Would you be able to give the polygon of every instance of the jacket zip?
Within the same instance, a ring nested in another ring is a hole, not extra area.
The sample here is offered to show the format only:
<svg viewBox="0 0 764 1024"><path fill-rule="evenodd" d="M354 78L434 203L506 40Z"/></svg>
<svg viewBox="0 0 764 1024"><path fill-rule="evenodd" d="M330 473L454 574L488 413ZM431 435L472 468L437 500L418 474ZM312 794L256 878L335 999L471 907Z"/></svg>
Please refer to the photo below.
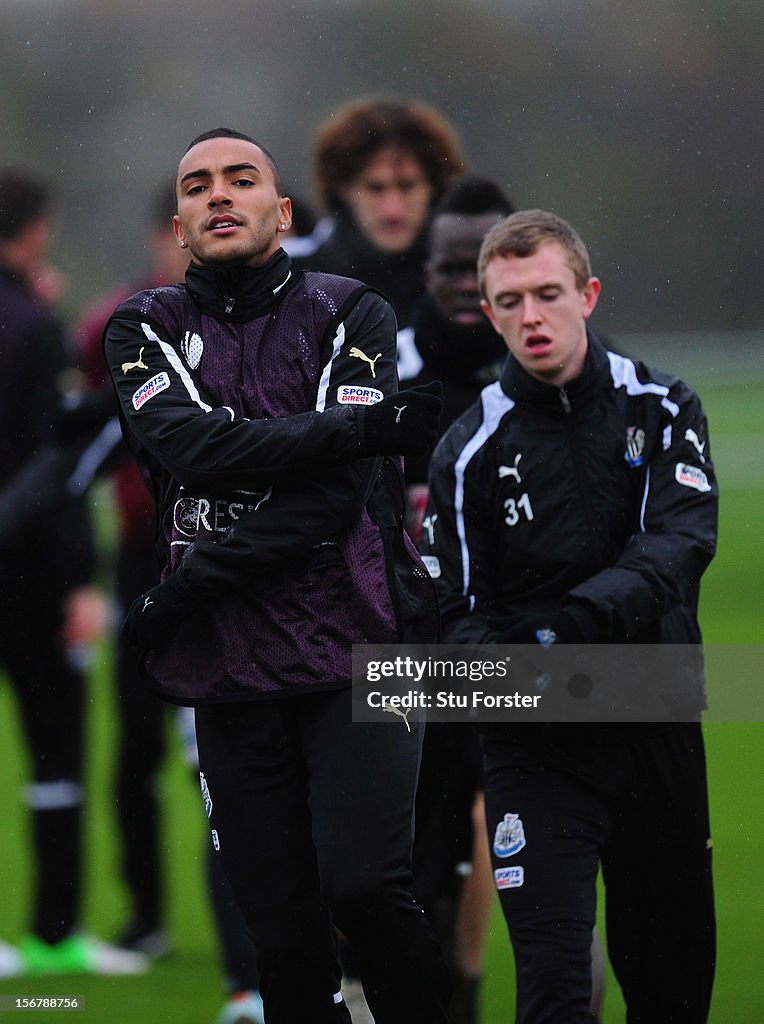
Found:
<svg viewBox="0 0 764 1024"><path fill-rule="evenodd" d="M575 474L588 528L590 546L596 565L602 562L600 548L597 540L597 531L590 501L589 494L581 468L575 444L575 436L571 418L573 408L564 386L558 392L562 406L566 416L566 427Z"/></svg>

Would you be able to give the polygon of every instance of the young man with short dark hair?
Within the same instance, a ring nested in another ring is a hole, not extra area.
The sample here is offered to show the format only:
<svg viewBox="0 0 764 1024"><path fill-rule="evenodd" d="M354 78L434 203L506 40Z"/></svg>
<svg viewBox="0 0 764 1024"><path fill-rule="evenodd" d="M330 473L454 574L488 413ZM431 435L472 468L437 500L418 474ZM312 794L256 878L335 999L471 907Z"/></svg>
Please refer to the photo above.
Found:
<svg viewBox="0 0 764 1024"><path fill-rule="evenodd" d="M422 450L434 439L440 402L433 388L397 393L394 316L386 300L358 280L294 271L279 242L290 223L290 200L282 194L273 159L253 138L228 129L214 129L191 142L178 167L176 237L193 258L184 285L142 292L118 307L106 332L105 349L130 444L151 475L158 506L164 582L133 605L126 630L148 652L145 670L159 694L174 702L195 706L202 787L213 839L256 945L266 1020L273 1024L349 1022L341 994L334 924L348 937L358 956L366 994L378 1024L446 1022L447 976L436 941L410 893L412 814L421 732L351 722L351 645L433 637L435 604L422 564L403 533L400 466L384 454Z"/></svg>

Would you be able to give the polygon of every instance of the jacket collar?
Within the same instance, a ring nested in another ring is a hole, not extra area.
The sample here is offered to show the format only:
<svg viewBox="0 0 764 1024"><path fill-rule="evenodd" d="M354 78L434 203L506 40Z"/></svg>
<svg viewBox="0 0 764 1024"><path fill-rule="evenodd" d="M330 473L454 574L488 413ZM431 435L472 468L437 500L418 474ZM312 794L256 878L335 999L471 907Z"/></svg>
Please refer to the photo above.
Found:
<svg viewBox="0 0 764 1024"><path fill-rule="evenodd" d="M409 248L400 252L388 253L378 249L366 238L348 210L344 208L336 214L334 231L320 250L321 260L317 267L338 274L353 277L380 291L390 302L395 311L399 327L410 326L415 307L424 290L424 267L427 255L426 238L426 225ZM301 265L310 269L310 259L304 256Z"/></svg>
<svg viewBox="0 0 764 1024"><path fill-rule="evenodd" d="M610 367L607 351L592 330L587 327L587 353L582 373L562 388L544 383L531 376L511 354L508 359L501 380L502 391L519 404L534 405L551 411L558 410L563 413L568 406L573 409L586 402L610 380Z"/></svg>
<svg viewBox="0 0 764 1024"><path fill-rule="evenodd" d="M401 252L387 253L374 246L358 225L349 209L343 206L336 215L335 228L328 242L339 254L344 254L355 270L362 269L372 270L379 274L400 272L408 266L416 266L420 270L427 256L426 236L427 232L427 224L423 225L422 229L409 248Z"/></svg>
<svg viewBox="0 0 764 1024"><path fill-rule="evenodd" d="M294 280L289 257L283 249L279 249L262 267L255 267L239 264L225 269L206 267L191 263L186 274L186 286L194 300L204 313L224 322L239 323L267 314L275 307L288 281L290 286Z"/></svg>
<svg viewBox="0 0 764 1024"><path fill-rule="evenodd" d="M413 325L415 345L428 372L440 378L464 382L482 380L485 375L481 371L490 367L489 380L497 380L507 355L507 350L503 341L488 321L468 328L454 326L439 313L429 297L425 296L417 307Z"/></svg>

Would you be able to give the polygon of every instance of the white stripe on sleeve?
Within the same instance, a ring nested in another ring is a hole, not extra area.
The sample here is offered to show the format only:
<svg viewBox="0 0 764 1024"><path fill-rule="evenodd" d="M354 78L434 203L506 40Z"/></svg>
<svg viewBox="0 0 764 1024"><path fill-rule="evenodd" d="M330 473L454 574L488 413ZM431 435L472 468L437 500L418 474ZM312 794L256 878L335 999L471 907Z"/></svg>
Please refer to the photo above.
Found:
<svg viewBox="0 0 764 1024"><path fill-rule="evenodd" d="M147 323L142 323L142 329L147 339L158 344L173 369L177 373L193 401L206 412L211 412L213 408L202 400L194 382L175 350L169 344L158 337Z"/></svg>
<svg viewBox="0 0 764 1024"><path fill-rule="evenodd" d="M464 517L464 479L467 466L474 456L497 430L504 414L513 408L515 404L502 390L499 381L485 388L481 394L481 401L483 412L483 420L478 430L463 448L455 464L455 494L454 498L456 526L462 560L463 596L468 595L470 584L470 557ZM470 606L474 606L474 598L470 597Z"/></svg>
<svg viewBox="0 0 764 1024"><path fill-rule="evenodd" d="M335 337L332 344L332 352L329 361L323 369L320 378L316 406L316 411L323 412L325 409L333 362L339 354L345 341L345 329L344 322L339 324Z"/></svg>

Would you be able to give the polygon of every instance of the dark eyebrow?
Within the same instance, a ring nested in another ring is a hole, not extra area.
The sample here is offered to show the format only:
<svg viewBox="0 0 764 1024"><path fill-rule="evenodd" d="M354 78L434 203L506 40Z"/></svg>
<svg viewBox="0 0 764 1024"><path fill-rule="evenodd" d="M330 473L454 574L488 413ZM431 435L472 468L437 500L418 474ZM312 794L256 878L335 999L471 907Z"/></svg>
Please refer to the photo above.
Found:
<svg viewBox="0 0 764 1024"><path fill-rule="evenodd" d="M236 164L229 165L223 168L224 173L228 174L235 173L242 170L252 170L261 175L261 172L257 166L249 162L244 162ZM204 167L199 169L190 171L183 175L179 183L181 185L188 180L194 178L202 178L211 176L209 170Z"/></svg>

